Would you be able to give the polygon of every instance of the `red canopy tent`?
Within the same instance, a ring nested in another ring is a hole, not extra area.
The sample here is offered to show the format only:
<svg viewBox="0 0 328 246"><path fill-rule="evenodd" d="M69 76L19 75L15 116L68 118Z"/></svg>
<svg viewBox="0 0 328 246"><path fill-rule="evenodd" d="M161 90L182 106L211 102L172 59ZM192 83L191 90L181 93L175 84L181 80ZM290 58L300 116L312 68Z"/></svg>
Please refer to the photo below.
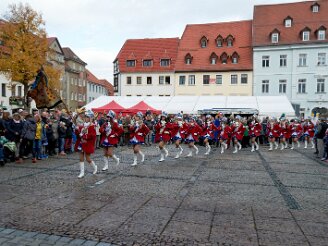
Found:
<svg viewBox="0 0 328 246"><path fill-rule="evenodd" d="M115 112L117 114L126 110L126 109L117 103L114 100L109 103L101 107L97 108L95 108L91 109L95 112L101 113L105 113L107 114L109 110L111 110Z"/></svg>
<svg viewBox="0 0 328 246"><path fill-rule="evenodd" d="M138 112L142 112L144 115L147 111L151 111L152 113L159 114L161 113L161 110L158 110L152 107L143 101L141 101L135 105L123 111L126 114L134 114Z"/></svg>

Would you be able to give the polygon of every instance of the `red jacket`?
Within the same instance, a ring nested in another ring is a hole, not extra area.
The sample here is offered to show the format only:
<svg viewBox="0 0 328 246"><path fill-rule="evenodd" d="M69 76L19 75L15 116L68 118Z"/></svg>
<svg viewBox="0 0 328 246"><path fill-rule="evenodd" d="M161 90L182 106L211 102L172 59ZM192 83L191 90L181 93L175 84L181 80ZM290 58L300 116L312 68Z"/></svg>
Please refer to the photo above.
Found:
<svg viewBox="0 0 328 246"><path fill-rule="evenodd" d="M163 126L160 120L155 126L156 133L155 136L155 142L160 142L161 140L165 142L166 142L170 141L171 137L171 135L172 123L169 122L167 123Z"/></svg>
<svg viewBox="0 0 328 246"><path fill-rule="evenodd" d="M281 134L281 132L280 125L278 123L274 123L273 126L269 123L267 126L267 132L268 134L266 135L271 136L273 136L275 138L279 138Z"/></svg>
<svg viewBox="0 0 328 246"><path fill-rule="evenodd" d="M289 139L291 136L291 132L290 125L288 123L284 124L282 123L280 124L281 134L284 138Z"/></svg>
<svg viewBox="0 0 328 246"><path fill-rule="evenodd" d="M130 126L129 129L130 136L130 140L131 140L135 137L139 143L140 142L143 143L146 135L148 134L150 130L149 129L146 125L142 123L142 124L137 127L135 124Z"/></svg>
<svg viewBox="0 0 328 246"><path fill-rule="evenodd" d="M85 128L82 126L77 127L75 131L77 138L77 140L75 144L75 151L80 151L79 147L81 147L83 152L86 154L90 154L94 153L95 148L96 134L95 126L94 124L90 124L89 127Z"/></svg>
<svg viewBox="0 0 328 246"><path fill-rule="evenodd" d="M173 139L179 132L181 138L184 139L186 137L186 133L188 129L188 124L186 122L182 121L182 123L180 126L178 122L175 122L171 124L171 135Z"/></svg>
<svg viewBox="0 0 328 246"><path fill-rule="evenodd" d="M246 130L245 126L241 123L240 122L238 127L235 126L237 125L233 125L233 131L232 136L236 138L237 140L241 141L244 135L245 130Z"/></svg>
<svg viewBox="0 0 328 246"><path fill-rule="evenodd" d="M300 137L302 134L302 129L303 131L301 124L297 123L293 123L293 125L292 123L290 127L292 135L293 136Z"/></svg>
<svg viewBox="0 0 328 246"><path fill-rule="evenodd" d="M190 135L193 139L193 140L197 142L199 139L199 137L202 131L201 127L196 123L195 122L192 126L192 124L188 124L188 126L186 132L186 138L190 137Z"/></svg>
<svg viewBox="0 0 328 246"><path fill-rule="evenodd" d="M202 137L209 136L210 136L211 139L214 139L214 132L219 130L219 127L216 127L212 122L208 124L206 123L205 122L202 126L202 131L201 135Z"/></svg>
<svg viewBox="0 0 328 246"><path fill-rule="evenodd" d="M307 123L305 123L303 127L304 134L308 134L311 138L314 136L314 124L311 122Z"/></svg>
<svg viewBox="0 0 328 246"><path fill-rule="evenodd" d="M228 125L225 125L223 131L221 131L220 138L223 140L227 140L231 137L232 131L232 127Z"/></svg>
<svg viewBox="0 0 328 246"><path fill-rule="evenodd" d="M250 123L249 128L249 136L255 135L257 137L261 135L261 133L262 127L260 123L256 122L253 124L254 123Z"/></svg>
<svg viewBox="0 0 328 246"><path fill-rule="evenodd" d="M100 129L101 137L100 143L103 143L107 138L108 143L111 145L117 145L119 141L119 139L123 132L123 128L119 126L117 122L107 122L103 124ZM111 129L109 133L110 134L106 134L106 129L109 124Z"/></svg>

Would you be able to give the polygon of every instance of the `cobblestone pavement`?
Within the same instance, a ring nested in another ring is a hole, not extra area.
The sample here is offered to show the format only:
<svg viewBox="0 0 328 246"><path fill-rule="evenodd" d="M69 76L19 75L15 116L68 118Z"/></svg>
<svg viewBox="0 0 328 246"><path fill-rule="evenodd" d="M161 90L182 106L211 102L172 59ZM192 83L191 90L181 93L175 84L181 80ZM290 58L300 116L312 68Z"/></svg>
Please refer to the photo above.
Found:
<svg viewBox="0 0 328 246"><path fill-rule="evenodd" d="M119 166L111 165L109 171L93 175L88 166L88 173L84 179L77 179L78 172L78 156L74 154L62 158L56 157L33 164L29 160L22 164L9 164L0 169L0 245L316 245L328 245L328 164L314 158L312 149L285 150L269 152L266 147L262 147L259 152L251 153L249 149L245 149L235 156L230 149L222 155L216 149L208 156L204 157L204 148L200 147L200 155L190 158L183 157L178 161L172 157L177 151L170 145L170 157L163 163L158 162L159 152L153 147L143 148L146 154L146 163L131 168L132 150L118 147L117 152L123 162ZM96 163L102 168L102 151L98 150L95 156Z"/></svg>

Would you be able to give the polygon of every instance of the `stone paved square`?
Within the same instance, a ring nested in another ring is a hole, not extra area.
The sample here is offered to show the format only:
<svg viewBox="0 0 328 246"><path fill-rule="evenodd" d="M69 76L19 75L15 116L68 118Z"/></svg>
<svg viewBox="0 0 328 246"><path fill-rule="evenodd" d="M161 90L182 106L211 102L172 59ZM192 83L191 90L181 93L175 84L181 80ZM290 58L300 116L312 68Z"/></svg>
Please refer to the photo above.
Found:
<svg viewBox="0 0 328 246"><path fill-rule="evenodd" d="M45 245L65 245L70 243L77 244L96 245L100 242L110 245L141 245L166 243L168 245L291 245L328 245L328 166L313 157L310 150L289 150L269 152L266 147L262 147L259 152L251 153L249 149L244 149L236 156L228 151L222 155L215 148L209 157L204 157L204 151L202 147L198 156L176 160L170 156L164 163L158 163L158 152L153 148L144 148L147 155L146 162L135 167L131 167L131 150L124 147L116 151L123 161L119 166L111 165L109 171L92 175L89 171L84 179L78 180L78 159L76 153L64 158L56 157L33 164L27 161L23 164L8 164L0 170L0 244L11 245L18 242L33 243L33 239ZM100 170L103 164L100 150L94 156ZM174 146L169 146L170 151L174 152Z"/></svg>

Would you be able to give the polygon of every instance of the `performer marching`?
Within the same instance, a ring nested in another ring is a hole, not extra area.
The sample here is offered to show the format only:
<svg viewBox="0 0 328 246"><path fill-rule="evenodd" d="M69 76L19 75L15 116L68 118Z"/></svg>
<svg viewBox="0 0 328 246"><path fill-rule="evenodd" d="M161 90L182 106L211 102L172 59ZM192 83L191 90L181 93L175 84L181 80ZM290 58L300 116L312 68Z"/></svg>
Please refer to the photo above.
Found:
<svg viewBox="0 0 328 246"><path fill-rule="evenodd" d="M192 157L193 153L193 150L191 149L195 149L195 154L197 155L199 151L197 147L195 146L195 142L198 142L200 133L201 133L201 129L199 125L196 122L197 117L193 116L195 117L192 117L188 120L190 121L187 128L186 135L185 143L188 144L189 150L187 157Z"/></svg>
<svg viewBox="0 0 328 246"><path fill-rule="evenodd" d="M93 116L94 118L94 113L90 110L85 113L83 125L79 125L76 129L76 133L77 139L75 146L75 151L79 152L80 163L80 173L78 177L79 178L83 178L85 174L85 170L84 161L86 160L93 168L93 174L97 174L97 167L95 163L91 158L90 156L94 153L96 137L96 133L95 126L92 122Z"/></svg>
<svg viewBox="0 0 328 246"><path fill-rule="evenodd" d="M292 123L290 127L292 134L292 145L291 149L295 149L294 148L295 143L297 143L297 147L300 148L300 144L298 140L301 135L302 131L302 127L298 120L299 119L294 119L296 120L291 120Z"/></svg>
<svg viewBox="0 0 328 246"><path fill-rule="evenodd" d="M280 136L281 146L281 150L285 149L283 148L288 148L288 140L290 139L291 135L289 124L286 118L284 117L282 117L280 123L281 134Z"/></svg>
<svg viewBox="0 0 328 246"><path fill-rule="evenodd" d="M113 152L114 147L117 147L118 142L120 137L123 132L123 128L119 126L115 118L116 114L111 110L110 110L107 115L107 121L100 127L101 138L100 142L104 150L104 155L103 159L105 164L102 170L103 171L104 171L108 170L109 164L109 158L111 158L115 161L116 165L119 165L120 161L120 160Z"/></svg>
<svg viewBox="0 0 328 246"><path fill-rule="evenodd" d="M155 142L158 143L159 143L159 149L161 153L160 156L159 162L163 162L168 155L169 154L167 149L165 147L166 143L170 141L171 137L171 124L172 123L168 122L167 116L169 116L164 112L160 115L160 119L159 121L155 126L156 133L155 136Z"/></svg>
<svg viewBox="0 0 328 246"><path fill-rule="evenodd" d="M314 132L314 125L311 120L311 117L308 117L308 120L307 118L303 127L304 134L305 138L305 144L304 148L306 149L309 143L311 142L312 146L311 148L315 148L314 141L313 142Z"/></svg>
<svg viewBox="0 0 328 246"><path fill-rule="evenodd" d="M207 155L210 153L211 149L211 147L209 141L214 140L214 132L219 129L213 124L213 120L211 115L206 115L206 121L202 126L203 130L201 138L205 139L204 140L204 144L206 149L205 155Z"/></svg>
<svg viewBox="0 0 328 246"><path fill-rule="evenodd" d="M139 154L141 158L141 163L143 163L145 158L144 154L141 150L141 146L139 146L144 144L145 137L149 132L150 131L148 127L143 123L143 116L142 112L138 112L134 117L134 121L131 122L131 124L129 128L130 138L130 142L133 146L134 157L132 166L136 166L137 165L137 161L138 155Z"/></svg>
<svg viewBox="0 0 328 246"><path fill-rule="evenodd" d="M251 152L255 152L254 151L259 149L259 146L256 140L260 135L261 133L262 127L258 120L258 118L254 116L252 121L249 126L249 135L251 138L251 143L252 147Z"/></svg>
<svg viewBox="0 0 328 246"><path fill-rule="evenodd" d="M278 123L276 118L274 117L272 117L269 122L267 127L269 142L270 146L269 151L272 151L275 144L275 149L278 149L279 146L277 142L276 143L276 139L279 139L280 135L280 127Z"/></svg>
<svg viewBox="0 0 328 246"><path fill-rule="evenodd" d="M234 146L235 150L234 149L233 153L238 153L239 149L240 151L242 147L241 142L243 138L244 134L244 133L246 129L243 124L241 116L237 115L235 119L235 122L233 126L233 132L232 137L234 142Z"/></svg>
<svg viewBox="0 0 328 246"><path fill-rule="evenodd" d="M186 131L188 126L187 125L183 120L183 116L180 113L175 116L175 121L172 125L172 127L171 132L173 137L172 139L175 143L175 145L178 150L178 152L176 156L175 155L175 159L178 159L181 155L183 152L183 148L181 147L181 143L185 138Z"/></svg>
<svg viewBox="0 0 328 246"><path fill-rule="evenodd" d="M221 154L223 154L225 149L229 148L227 143L232 132L232 130L231 125L230 127L227 121L227 118L223 117L221 122L222 122L221 128L222 126L222 128L220 136L221 150Z"/></svg>

